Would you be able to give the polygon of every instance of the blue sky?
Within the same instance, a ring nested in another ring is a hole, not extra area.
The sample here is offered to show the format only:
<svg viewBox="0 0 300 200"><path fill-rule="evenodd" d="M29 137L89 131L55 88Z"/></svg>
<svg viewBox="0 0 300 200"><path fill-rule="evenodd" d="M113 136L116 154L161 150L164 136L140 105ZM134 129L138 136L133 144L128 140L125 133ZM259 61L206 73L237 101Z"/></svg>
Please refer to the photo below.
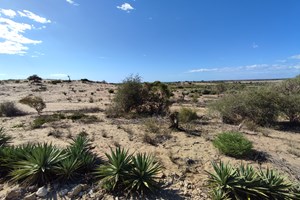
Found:
<svg viewBox="0 0 300 200"><path fill-rule="evenodd" d="M25 0L0 0L0 79L26 78L30 75L37 74L43 78L66 79L68 74L73 79L87 78L93 80L105 80L109 82L120 82L130 74L138 74L146 81L163 81L247 79L266 78L281 78L294 77L300 73L300 0L171 0Z"/></svg>

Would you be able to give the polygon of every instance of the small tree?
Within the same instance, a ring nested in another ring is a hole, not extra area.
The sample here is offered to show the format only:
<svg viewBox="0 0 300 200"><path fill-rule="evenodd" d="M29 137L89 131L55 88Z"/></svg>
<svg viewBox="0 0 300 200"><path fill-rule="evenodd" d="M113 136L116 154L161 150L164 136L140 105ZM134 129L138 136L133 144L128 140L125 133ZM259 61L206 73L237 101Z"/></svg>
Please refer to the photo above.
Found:
<svg viewBox="0 0 300 200"><path fill-rule="evenodd" d="M35 74L33 75L32 75L27 78L28 80L33 82L38 83L42 81L42 78Z"/></svg>
<svg viewBox="0 0 300 200"><path fill-rule="evenodd" d="M19 102L23 104L27 105L35 109L38 113L40 116L40 114L45 107L46 109L46 105L45 103L41 97L33 96L28 96L23 98L19 101Z"/></svg>

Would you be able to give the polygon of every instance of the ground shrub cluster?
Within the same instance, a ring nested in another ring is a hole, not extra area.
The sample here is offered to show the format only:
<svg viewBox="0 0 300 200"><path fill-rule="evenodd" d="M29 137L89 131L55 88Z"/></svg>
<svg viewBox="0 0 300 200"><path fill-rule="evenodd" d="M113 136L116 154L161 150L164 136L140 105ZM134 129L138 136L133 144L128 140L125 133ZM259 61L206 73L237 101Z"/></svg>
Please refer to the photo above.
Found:
<svg viewBox="0 0 300 200"><path fill-rule="evenodd" d="M296 78L283 81L283 82L270 86L265 86L258 88L254 88L232 94L228 94L219 100L211 104L211 108L219 112L221 116L224 123L234 124L238 124L246 120L251 121L257 124L262 126L266 126L271 125L278 121L278 118L281 116L286 118L292 123L299 123L300 117L300 104L298 103L300 99L300 77L296 77Z"/></svg>

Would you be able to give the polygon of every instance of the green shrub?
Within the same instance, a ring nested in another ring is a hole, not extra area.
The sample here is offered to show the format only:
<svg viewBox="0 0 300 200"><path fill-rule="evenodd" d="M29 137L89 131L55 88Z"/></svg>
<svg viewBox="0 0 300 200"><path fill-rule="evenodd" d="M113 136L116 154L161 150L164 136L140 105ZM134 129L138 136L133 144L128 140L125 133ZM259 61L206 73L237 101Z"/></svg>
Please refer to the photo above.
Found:
<svg viewBox="0 0 300 200"><path fill-rule="evenodd" d="M106 154L108 159L108 163L99 167L96 172L97 176L102 178L102 187L109 191L113 191L122 193L127 192L136 192L140 194L144 194L145 192L152 191L159 188L160 186L156 179L159 177L156 177L159 173L161 169L161 165L155 161L153 157L146 154L138 154L134 156L130 154L125 150L118 147L115 151L111 150L111 154Z"/></svg>
<svg viewBox="0 0 300 200"><path fill-rule="evenodd" d="M278 93L273 90L269 88L261 88L259 89L251 89L247 90L234 94L229 94L218 100L210 105L210 108L219 112L221 116L224 123L234 124L238 124L246 119L254 122L260 125L269 125L275 122L279 114L279 109L277 101L278 97Z"/></svg>
<svg viewBox="0 0 300 200"><path fill-rule="evenodd" d="M216 139L213 140L213 145L222 153L226 155L238 158L245 156L251 152L252 148L252 142L245 138L241 133L237 132L225 132L220 134L219 134Z"/></svg>
<svg viewBox="0 0 300 200"><path fill-rule="evenodd" d="M42 78L35 74L30 76L27 78L29 81L37 82L41 82L42 80Z"/></svg>
<svg viewBox="0 0 300 200"><path fill-rule="evenodd" d="M281 199L297 199L299 194L293 188L293 184L281 176L277 174L272 170L268 169L265 171L258 171L254 170L251 166L247 166L241 165L237 168L233 168L231 165L220 162L219 164L215 163L212 163L214 169L214 173L207 172L209 175L209 179L208 181L209 185L212 189L212 198L216 200L231 199L251 199L258 200Z"/></svg>
<svg viewBox="0 0 300 200"><path fill-rule="evenodd" d="M52 115L50 115L38 116L35 120L34 118L33 124L32 122L31 127L32 129L39 128L44 124L47 123L62 120L60 119L64 119L66 118L65 115L64 115L60 113L56 113Z"/></svg>
<svg viewBox="0 0 300 200"><path fill-rule="evenodd" d="M53 179L55 168L56 165L67 157L62 151L51 145L45 144L38 144L33 147L31 151L24 151L24 158L21 160L14 163L12 167L14 169L10 173L12 181L20 181L26 185L30 185L34 184L43 185L47 183Z"/></svg>
<svg viewBox="0 0 300 200"><path fill-rule="evenodd" d="M25 113L17 108L13 102L5 102L0 104L0 116L10 117L24 115Z"/></svg>
<svg viewBox="0 0 300 200"><path fill-rule="evenodd" d="M178 114L179 120L180 122L187 123L197 119L198 117L196 112L190 108L188 108L182 107L179 112L179 116Z"/></svg>
<svg viewBox="0 0 300 200"><path fill-rule="evenodd" d="M158 177L157 176L161 170L162 169L161 165L154 160L154 157L146 154L140 154L140 153L135 156L132 157L132 168L129 173L128 179L126 182L127 188L131 191L138 192L142 194L148 191L149 190L153 192L154 192L154 190L159 188L159 184L157 181Z"/></svg>
<svg viewBox="0 0 300 200"><path fill-rule="evenodd" d="M105 154L108 159L108 163L104 165L102 165L97 169L96 174L98 177L103 178L102 181L102 185L105 189L109 191L113 191L116 189L123 189L124 191L124 185L121 184L125 183L128 178L128 174L131 168L132 168L131 163L131 159L132 155L128 153L129 152L119 147L119 148L114 149L116 150L114 152L111 148L111 154Z"/></svg>
<svg viewBox="0 0 300 200"><path fill-rule="evenodd" d="M156 115L165 114L168 110L170 104L169 99L171 93L166 85L157 81L153 83L142 83L140 76L131 76L126 78L123 82L119 87L114 97L112 106L106 112L108 116L113 117L122 116L130 114L140 114L149 115L158 114Z"/></svg>
<svg viewBox="0 0 300 200"><path fill-rule="evenodd" d="M46 104L45 103L41 97L33 96L29 96L22 98L20 101L20 103L27 105L35 109L38 113L39 114L41 113L44 108L46 108Z"/></svg>

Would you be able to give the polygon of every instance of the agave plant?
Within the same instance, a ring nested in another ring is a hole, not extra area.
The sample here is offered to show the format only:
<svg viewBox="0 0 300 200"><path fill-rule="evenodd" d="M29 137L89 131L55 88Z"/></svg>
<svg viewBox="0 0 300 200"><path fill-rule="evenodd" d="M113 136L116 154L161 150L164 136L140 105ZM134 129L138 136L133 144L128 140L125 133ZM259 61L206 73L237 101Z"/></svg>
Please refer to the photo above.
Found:
<svg viewBox="0 0 300 200"><path fill-rule="evenodd" d="M53 177L55 166L64 159L67 157L63 152L52 145L49 145L45 143L43 144L38 144L33 147L31 151L24 151L24 158L17 162L13 163L12 170L10 174L12 181L22 181L23 184L27 185L36 184L34 183L40 184L44 184L50 181Z"/></svg>
<svg viewBox="0 0 300 200"><path fill-rule="evenodd" d="M267 169L266 171L259 170L259 172L255 171L252 167L242 165L238 168L234 169L229 164L225 164L221 162L218 164L212 163L215 173L211 173L207 172L209 175L209 181L210 186L214 188L212 195L213 199L219 199L224 195L231 199L248 199L259 200L266 199L264 200L273 199L297 199L297 193L292 190L292 184L288 182L282 177L278 175L272 170Z"/></svg>
<svg viewBox="0 0 300 200"><path fill-rule="evenodd" d="M267 197L272 197L272 199L289 199L293 197L293 194L289 192L293 185L284 178L268 168L266 171L260 170L259 173L260 183L261 185L260 186Z"/></svg>
<svg viewBox="0 0 300 200"><path fill-rule="evenodd" d="M112 191L118 186L119 187L123 187L122 183L127 179L129 172L132 169L131 160L132 155L128 153L129 152L119 147L117 147L114 152L111 148L111 154L105 154L108 159L108 163L99 167L95 173L97 177L103 178L102 181L103 185L107 190Z"/></svg>
<svg viewBox="0 0 300 200"><path fill-rule="evenodd" d="M67 153L71 159L72 160L73 158L73 161L77 160L77 163L78 161L80 165L79 169L80 169L83 171L89 171L93 169L94 169L95 164L96 160L95 156L90 152L90 147L91 145L89 140L85 135L81 134L80 134L74 139L73 139L70 145L67 149Z"/></svg>
<svg viewBox="0 0 300 200"><path fill-rule="evenodd" d="M79 177L79 170L82 164L77 158L72 157L68 157L57 164L58 165L54 167L54 172L58 179L64 181L72 181Z"/></svg>
<svg viewBox="0 0 300 200"><path fill-rule="evenodd" d="M6 146L7 146L7 144L11 141L12 137L4 133L4 130L2 126L0 129L0 148Z"/></svg>
<svg viewBox="0 0 300 200"><path fill-rule="evenodd" d="M128 179L127 181L126 179L127 188L131 191L135 191L145 193L143 192L149 191L147 190L153 191L158 188L159 188L159 183L156 181L158 173L161 171L162 167L159 163L154 160L154 157L146 154L136 154L138 155L132 157L132 169L129 174Z"/></svg>

